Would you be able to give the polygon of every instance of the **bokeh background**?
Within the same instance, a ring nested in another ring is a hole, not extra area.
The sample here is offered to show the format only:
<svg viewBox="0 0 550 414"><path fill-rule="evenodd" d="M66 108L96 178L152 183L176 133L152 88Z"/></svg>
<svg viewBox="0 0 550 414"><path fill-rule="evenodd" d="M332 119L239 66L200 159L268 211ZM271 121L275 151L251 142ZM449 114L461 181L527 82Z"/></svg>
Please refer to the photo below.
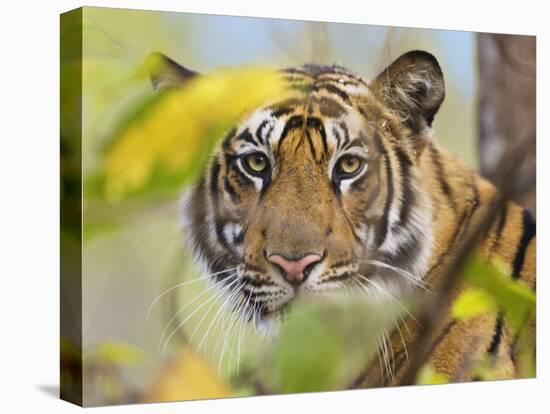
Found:
<svg viewBox="0 0 550 414"><path fill-rule="evenodd" d="M153 93L147 70L147 57L153 52L161 52L189 68L204 73L224 67L235 67L258 63L272 67L298 66L307 63L340 64L367 78L373 78L402 53L414 49L426 50L435 55L440 62L446 81L446 99L434 123L436 139L474 168L480 168L479 118L480 76L478 57L479 43L476 33L453 31L401 28L361 25L113 9L85 8L82 21L83 40L82 57L82 161L84 182L82 277L82 319L85 403L93 405L139 401L154 388L158 388L152 399L172 399L170 392L159 390L158 378L168 371L180 369L198 373L195 378L201 378L202 365L178 361L186 341L199 343L214 313L203 315L208 306L195 314L184 327L175 333L165 350L159 349L159 340L171 316L207 286L201 282L191 283L164 296L153 307L147 320L148 308L164 290L184 280L192 280L200 275L182 246L182 238L178 221L178 201L181 191L177 187L141 197L115 201L95 197L93 192L86 190L88 182L102 169L102 154L115 132L135 110L137 103L148 99ZM222 380L240 395L248 395L236 382L236 357L229 352L220 361L217 341L222 332L214 329L204 347L201 359L218 370ZM254 363L261 340L256 333L247 332L239 371ZM224 385L212 384L213 396L225 394ZM196 308L191 306L179 316L183 319Z"/></svg>

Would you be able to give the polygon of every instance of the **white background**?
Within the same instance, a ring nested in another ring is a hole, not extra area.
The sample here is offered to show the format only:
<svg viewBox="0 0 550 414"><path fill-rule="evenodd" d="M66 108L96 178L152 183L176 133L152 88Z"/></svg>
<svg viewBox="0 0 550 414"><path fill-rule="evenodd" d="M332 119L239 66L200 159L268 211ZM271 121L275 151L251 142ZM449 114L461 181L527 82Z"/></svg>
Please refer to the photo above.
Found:
<svg viewBox="0 0 550 414"><path fill-rule="evenodd" d="M58 413L73 412L80 409L58 400L59 272L59 109L59 13L84 4L71 0L41 1L4 0L0 12L0 338L0 412ZM353 391L333 393L131 406L94 409L94 412L140 413L281 412L373 412L480 413L484 412L525 413L549 412L550 374L548 350L548 266L546 229L549 220L544 214L548 205L548 185L544 179L549 174L548 123L542 116L548 113L549 34L548 29L549 11L545 10L545 1L425 1L415 0L403 1L333 0L324 3L292 0L250 1L148 0L112 1L88 1L85 5L121 7L375 24L529 34L537 34L538 140L538 236L538 378L533 380Z"/></svg>

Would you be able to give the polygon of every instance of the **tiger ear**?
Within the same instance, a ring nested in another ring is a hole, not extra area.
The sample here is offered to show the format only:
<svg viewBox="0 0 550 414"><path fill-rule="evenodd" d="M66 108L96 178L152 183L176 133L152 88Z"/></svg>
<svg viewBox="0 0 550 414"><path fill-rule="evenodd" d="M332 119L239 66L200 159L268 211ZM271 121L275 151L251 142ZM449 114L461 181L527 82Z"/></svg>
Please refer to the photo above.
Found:
<svg viewBox="0 0 550 414"><path fill-rule="evenodd" d="M434 56L424 51L411 51L402 55L381 72L373 83L373 90L376 96L383 101L388 108L398 115L401 119L416 135L420 135L431 127L434 117L445 97L445 88L443 74L438 62Z"/></svg>
<svg viewBox="0 0 550 414"><path fill-rule="evenodd" d="M148 65L150 77L153 87L156 91L172 88L176 88L180 87L193 78L198 75L198 73L182 66L161 53L155 52L150 55L148 59Z"/></svg>

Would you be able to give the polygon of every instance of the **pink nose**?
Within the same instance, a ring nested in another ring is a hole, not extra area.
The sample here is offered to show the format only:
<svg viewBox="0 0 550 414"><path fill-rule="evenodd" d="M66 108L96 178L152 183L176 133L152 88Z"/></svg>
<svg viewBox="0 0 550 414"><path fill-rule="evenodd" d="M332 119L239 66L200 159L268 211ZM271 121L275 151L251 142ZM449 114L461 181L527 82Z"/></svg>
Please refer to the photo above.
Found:
<svg viewBox="0 0 550 414"><path fill-rule="evenodd" d="M310 265L321 261L322 257L318 254L308 254L297 260L289 260L278 254L273 254L268 257L269 261L279 266L285 273L284 275L286 280L294 284L303 282L306 276L304 272L305 268Z"/></svg>

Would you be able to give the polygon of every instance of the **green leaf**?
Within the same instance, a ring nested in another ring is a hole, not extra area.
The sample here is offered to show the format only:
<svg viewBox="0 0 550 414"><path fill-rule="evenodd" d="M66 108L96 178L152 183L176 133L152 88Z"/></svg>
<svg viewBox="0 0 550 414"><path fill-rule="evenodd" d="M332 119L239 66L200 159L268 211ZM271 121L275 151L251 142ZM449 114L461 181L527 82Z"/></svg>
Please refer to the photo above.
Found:
<svg viewBox="0 0 550 414"><path fill-rule="evenodd" d="M493 312L497 309L497 305L493 296L485 290L478 288L470 288L462 293L454 302L452 306L452 316L459 320L469 319L478 315L489 312Z"/></svg>
<svg viewBox="0 0 550 414"><path fill-rule="evenodd" d="M341 296L318 300L302 301L293 306L280 332L269 359L271 365L270 376L274 389L283 392L303 392L335 390L345 388L351 384L370 361L375 357L378 344L377 338L384 329L393 327L396 320L403 314L403 308L386 303L368 303L363 297Z"/></svg>
<svg viewBox="0 0 550 414"><path fill-rule="evenodd" d="M340 381L340 374L336 368L346 352L345 344L338 336L331 333L328 326L321 321L317 319L313 309L306 309L284 329L281 335L278 347L274 355L274 362L277 369L279 384L282 392L308 392L334 389Z"/></svg>
<svg viewBox="0 0 550 414"><path fill-rule="evenodd" d="M496 261L489 262L477 256L469 260L465 268L465 279L478 288L484 290L486 294L491 296L496 304L505 312L506 316L514 328L519 331L525 324L531 315L534 315L536 306L536 297L534 292L522 283L510 278L503 265Z"/></svg>

